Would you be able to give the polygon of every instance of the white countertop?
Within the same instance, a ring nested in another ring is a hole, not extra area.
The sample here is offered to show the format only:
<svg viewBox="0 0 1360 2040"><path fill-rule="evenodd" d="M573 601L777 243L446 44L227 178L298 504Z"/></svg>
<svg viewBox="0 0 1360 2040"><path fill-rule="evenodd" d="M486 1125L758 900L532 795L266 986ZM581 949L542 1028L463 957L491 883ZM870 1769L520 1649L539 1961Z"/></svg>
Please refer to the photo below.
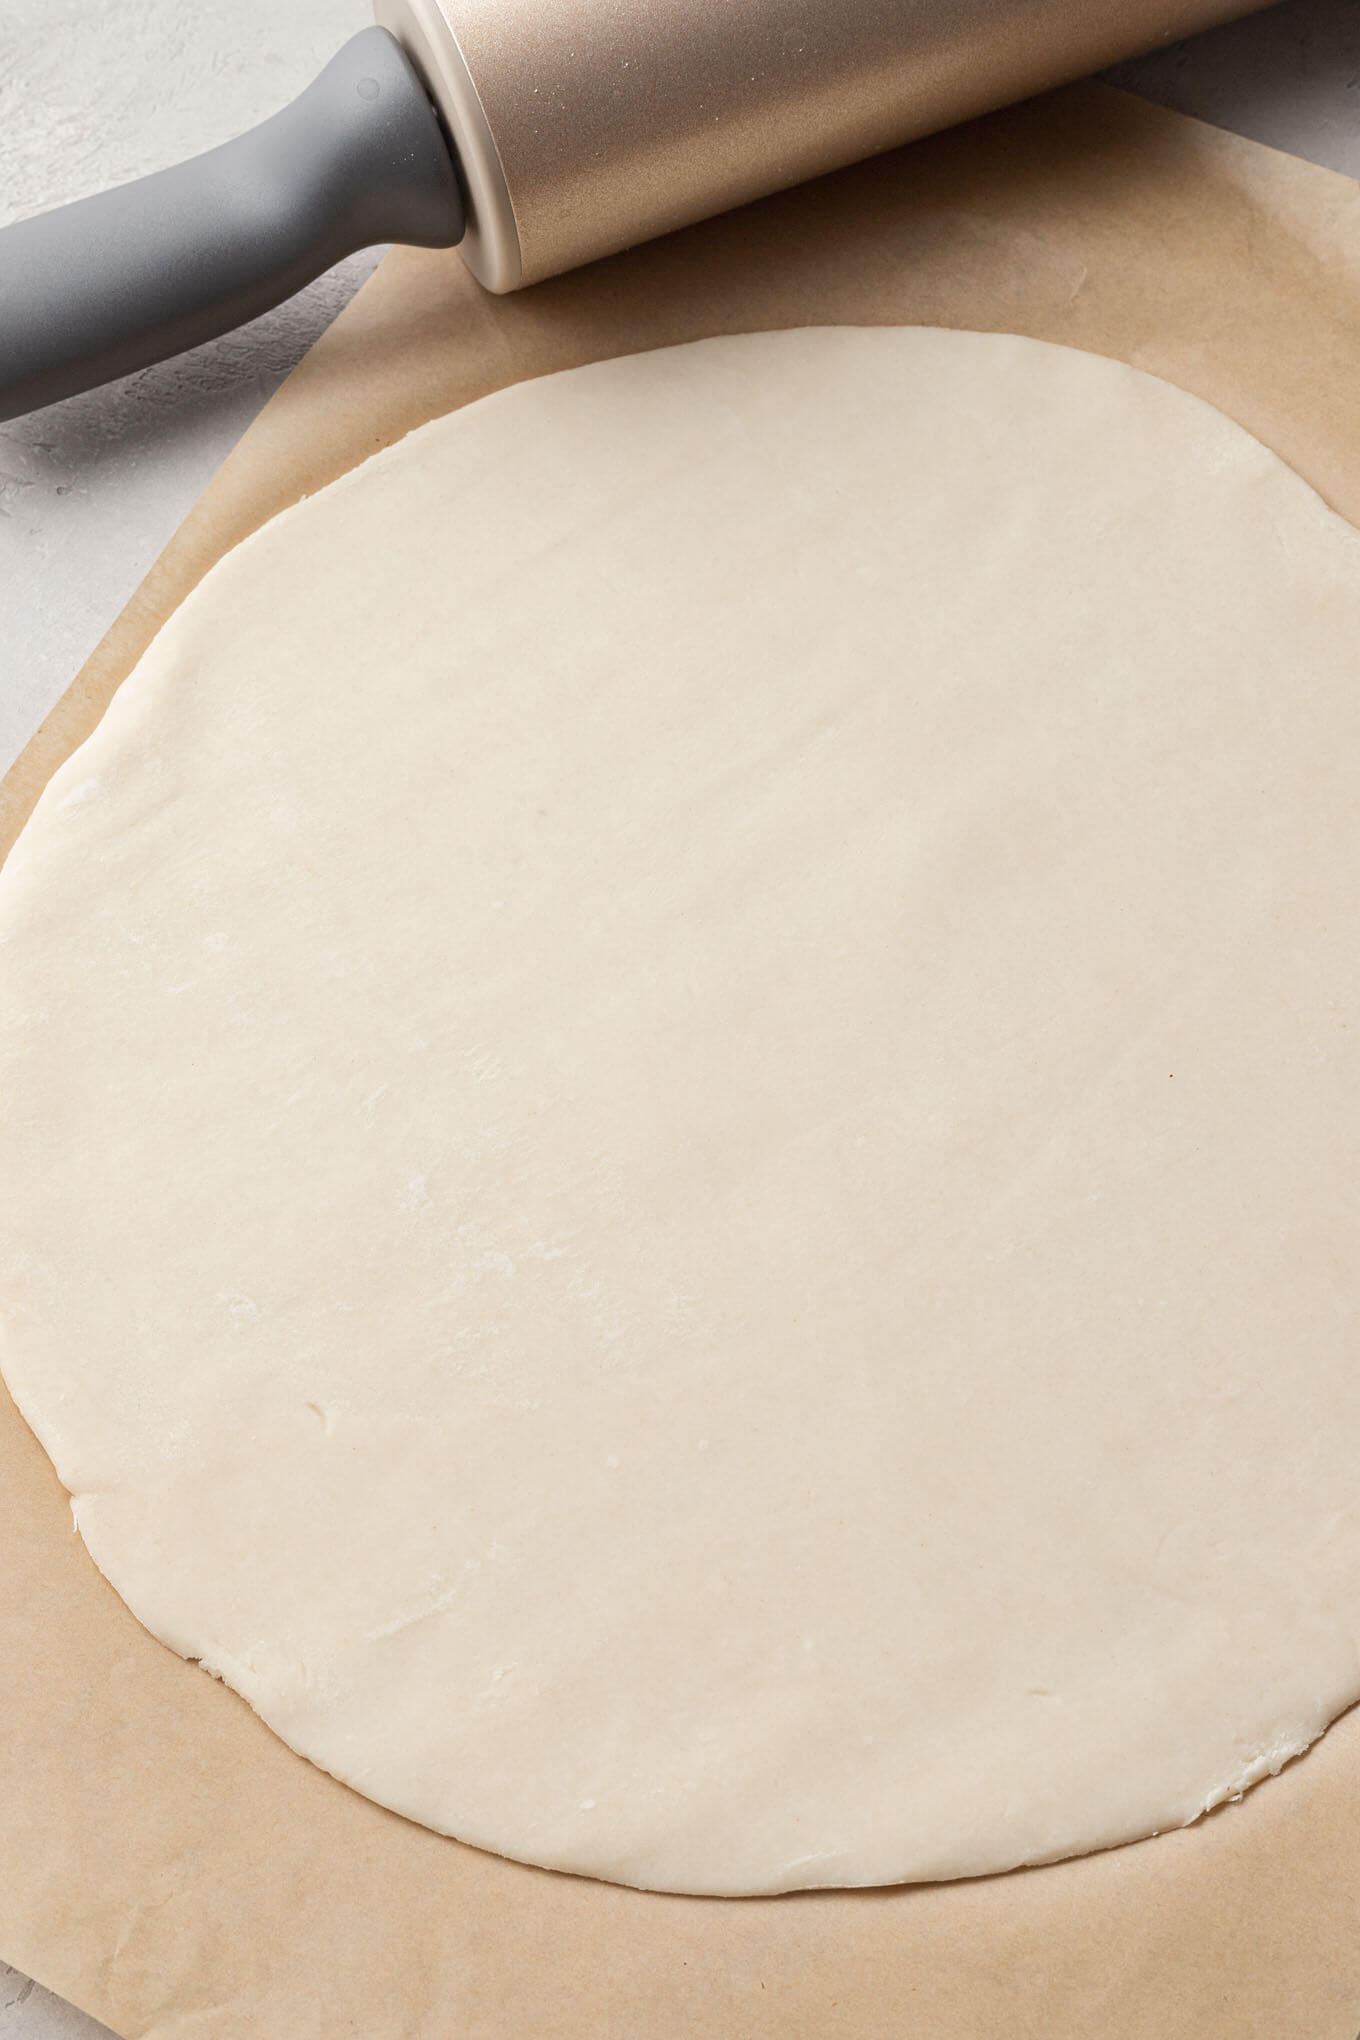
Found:
<svg viewBox="0 0 1360 2040"><path fill-rule="evenodd" d="M259 408L377 259L360 255L245 331L110 387L0 427L0 774L53 705ZM292 98L347 35L368 24L367 0L133 0L0 0L0 224L181 159L240 131ZM1114 80L1177 109L1360 178L1360 0L1290 0L1266 13L1120 68ZM105 2030L0 1963L0 2040L96 2040Z"/></svg>

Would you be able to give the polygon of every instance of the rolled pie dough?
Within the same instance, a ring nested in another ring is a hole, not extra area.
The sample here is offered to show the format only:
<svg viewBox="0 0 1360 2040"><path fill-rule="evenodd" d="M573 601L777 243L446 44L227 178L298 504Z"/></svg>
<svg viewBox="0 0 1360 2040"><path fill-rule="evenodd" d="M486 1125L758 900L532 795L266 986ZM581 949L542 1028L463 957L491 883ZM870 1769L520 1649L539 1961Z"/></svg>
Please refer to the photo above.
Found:
<svg viewBox="0 0 1360 2040"><path fill-rule="evenodd" d="M294 1749L388 1807L492 1851L647 1887L725 1893L961 1876L1081 1852L1184 1822L1278 1768L1360 1693L1360 1540L1360 539L1268 451L1202 403L1126 366L1024 339L938 331L827 329L712 340L519 385L423 429L259 532L208 574L51 786L0 880L0 1308L5 1379L55 1464L93 1558L149 1630L232 1685Z"/></svg>

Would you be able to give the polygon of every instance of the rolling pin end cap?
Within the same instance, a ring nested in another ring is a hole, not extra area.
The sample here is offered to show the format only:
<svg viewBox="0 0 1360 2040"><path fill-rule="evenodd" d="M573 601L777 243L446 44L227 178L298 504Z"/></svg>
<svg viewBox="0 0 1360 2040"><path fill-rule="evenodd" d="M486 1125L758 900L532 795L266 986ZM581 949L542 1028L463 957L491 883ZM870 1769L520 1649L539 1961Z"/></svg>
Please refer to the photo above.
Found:
<svg viewBox="0 0 1360 2040"><path fill-rule="evenodd" d="M398 43L423 81L451 143L459 168L466 211L466 230L459 249L472 274L489 290L498 294L516 290L525 279L520 236L502 162L482 102L448 17L436 0L374 0L375 19Z"/></svg>

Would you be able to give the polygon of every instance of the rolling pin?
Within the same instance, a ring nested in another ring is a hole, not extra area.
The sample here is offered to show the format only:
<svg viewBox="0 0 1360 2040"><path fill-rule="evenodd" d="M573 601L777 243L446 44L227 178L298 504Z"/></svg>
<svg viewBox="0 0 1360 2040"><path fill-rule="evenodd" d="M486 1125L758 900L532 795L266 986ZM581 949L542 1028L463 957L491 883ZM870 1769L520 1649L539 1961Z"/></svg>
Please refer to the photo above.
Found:
<svg viewBox="0 0 1360 2040"><path fill-rule="evenodd" d="M1262 0L375 0L376 26L357 33L293 103L243 136L178 166L0 230L0 418L13 417L178 353L265 312L351 252L383 242L459 248L488 291L509 292L1242 13Z"/></svg>

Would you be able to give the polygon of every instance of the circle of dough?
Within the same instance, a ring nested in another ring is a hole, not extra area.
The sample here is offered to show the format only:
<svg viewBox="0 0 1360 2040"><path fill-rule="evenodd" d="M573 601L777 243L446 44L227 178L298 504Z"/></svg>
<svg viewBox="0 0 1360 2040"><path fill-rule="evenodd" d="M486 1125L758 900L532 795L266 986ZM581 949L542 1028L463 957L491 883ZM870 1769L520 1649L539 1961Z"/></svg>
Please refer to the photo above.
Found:
<svg viewBox="0 0 1360 2040"><path fill-rule="evenodd" d="M391 1809L492 1851L641 1886L720 1893L957 1877L1093 1849L1191 1820L1300 1752L1360 1691L1360 997L1360 540L1291 471L1204 403L1122 365L1025 339L920 330L827 329L713 340L513 387L423 429L261 530L214 568L129 677L94 738L57 774L0 882L0 1279L6 1380L58 1469L95 1562L150 1631L229 1682L294 1749Z"/></svg>

